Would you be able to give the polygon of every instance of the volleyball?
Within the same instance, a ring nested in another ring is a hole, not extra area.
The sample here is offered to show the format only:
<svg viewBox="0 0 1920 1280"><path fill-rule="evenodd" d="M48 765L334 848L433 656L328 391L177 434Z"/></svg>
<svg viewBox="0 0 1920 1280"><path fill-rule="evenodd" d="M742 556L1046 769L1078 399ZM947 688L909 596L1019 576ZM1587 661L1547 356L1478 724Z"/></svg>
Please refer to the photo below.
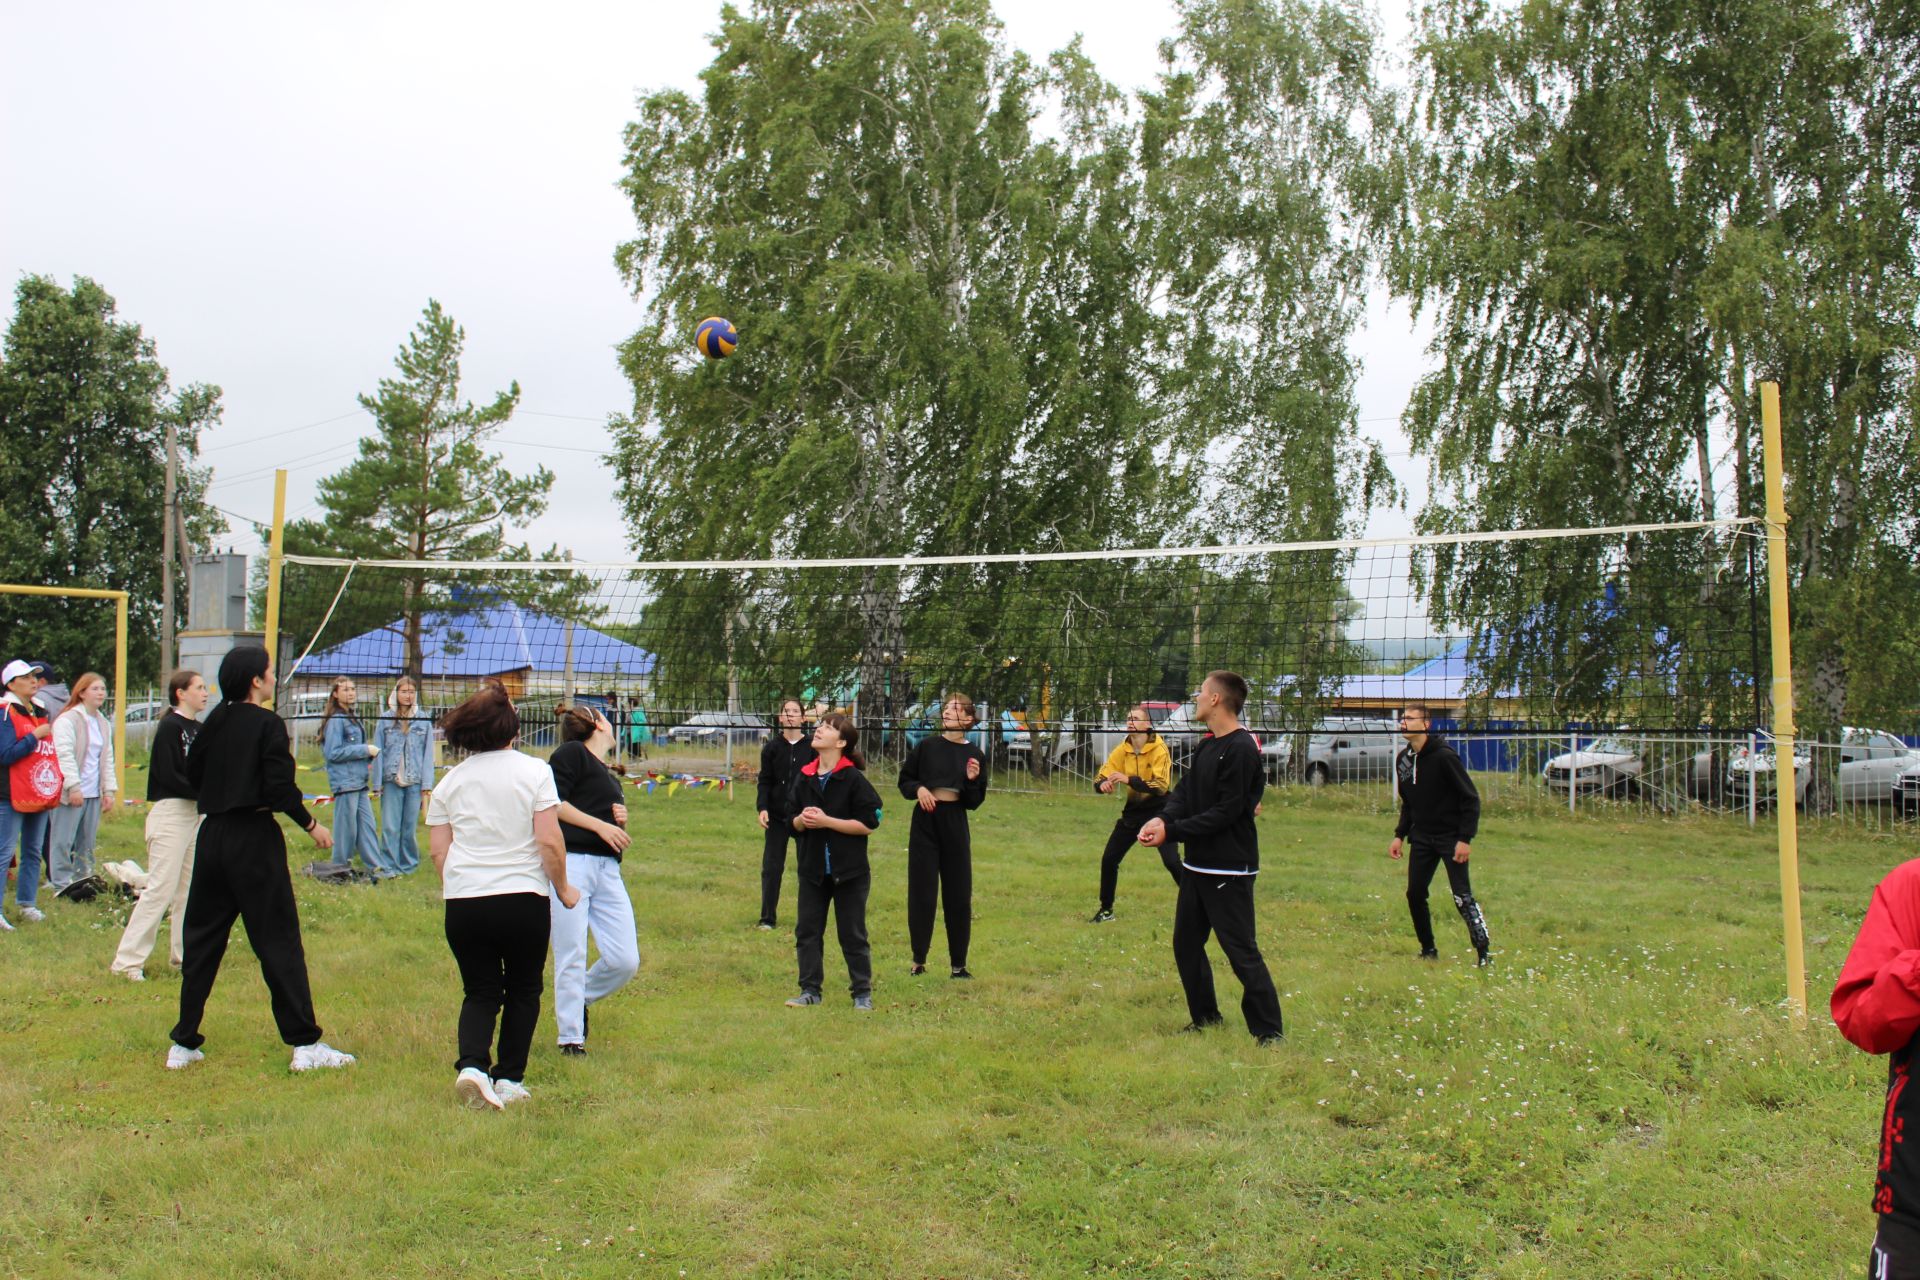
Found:
<svg viewBox="0 0 1920 1280"><path fill-rule="evenodd" d="M696 329L695 345L707 358L716 360L731 355L738 343L738 335L730 321L720 317L708 317L700 322Z"/></svg>

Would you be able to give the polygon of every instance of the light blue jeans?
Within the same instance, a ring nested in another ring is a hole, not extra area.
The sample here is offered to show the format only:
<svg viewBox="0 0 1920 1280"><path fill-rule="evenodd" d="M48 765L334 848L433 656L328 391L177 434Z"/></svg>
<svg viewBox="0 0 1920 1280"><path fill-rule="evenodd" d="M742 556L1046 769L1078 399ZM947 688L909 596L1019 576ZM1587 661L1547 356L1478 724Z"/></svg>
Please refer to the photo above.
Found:
<svg viewBox="0 0 1920 1280"><path fill-rule="evenodd" d="M339 867L350 866L354 852L358 850L366 870L377 875L390 874L380 843L369 792L363 789L332 795L334 814L332 864Z"/></svg>
<svg viewBox="0 0 1920 1280"><path fill-rule="evenodd" d="M638 972L640 961L633 909L621 875L621 863L612 857L568 852L567 879L580 893L580 901L571 909L562 907L557 894L551 896L551 941L554 957L555 1014L558 1044L579 1044L585 1041L584 1015L586 1007L617 991ZM590 969L587 965L589 930L601 953Z"/></svg>
<svg viewBox="0 0 1920 1280"><path fill-rule="evenodd" d="M49 883L56 893L70 885L93 874L93 860L102 808L101 797L86 797L80 805L59 804L50 811Z"/></svg>
<svg viewBox="0 0 1920 1280"><path fill-rule="evenodd" d="M18 848L20 866L17 873L15 894L16 904L21 907L35 907L41 878L49 819L47 811L20 814L4 796L0 794L0 877L4 877L4 864L10 861Z"/></svg>
<svg viewBox="0 0 1920 1280"><path fill-rule="evenodd" d="M422 792L422 785L403 786L388 780L381 793L381 824L384 842L384 853L393 874L407 874L417 870L420 864L417 833Z"/></svg>

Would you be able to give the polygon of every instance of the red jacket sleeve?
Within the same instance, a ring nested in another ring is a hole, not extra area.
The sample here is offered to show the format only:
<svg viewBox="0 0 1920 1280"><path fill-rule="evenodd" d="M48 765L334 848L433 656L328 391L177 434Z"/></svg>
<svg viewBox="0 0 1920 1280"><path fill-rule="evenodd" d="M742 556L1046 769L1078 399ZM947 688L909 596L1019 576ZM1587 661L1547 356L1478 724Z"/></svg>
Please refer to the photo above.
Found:
<svg viewBox="0 0 1920 1280"><path fill-rule="evenodd" d="M1850 1042L1869 1053L1884 1054L1900 1049L1920 1033L1920 859L1897 866L1875 889L1866 916L1834 988L1829 1006L1837 1027Z"/></svg>

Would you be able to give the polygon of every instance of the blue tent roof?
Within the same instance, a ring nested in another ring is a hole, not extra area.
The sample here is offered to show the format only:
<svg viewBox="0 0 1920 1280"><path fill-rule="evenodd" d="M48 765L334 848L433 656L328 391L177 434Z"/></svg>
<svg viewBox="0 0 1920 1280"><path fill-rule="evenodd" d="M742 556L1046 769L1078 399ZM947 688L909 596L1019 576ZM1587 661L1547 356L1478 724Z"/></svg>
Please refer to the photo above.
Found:
<svg viewBox="0 0 1920 1280"><path fill-rule="evenodd" d="M431 613L422 617L422 678L478 677L520 670L562 671L566 664L566 629L564 620L508 602L471 610ZM299 669L299 675L398 676L404 667L404 636L398 619L388 627L377 628L309 656ZM644 676L651 673L655 660L651 653L578 622L574 625L573 668L578 675Z"/></svg>
<svg viewBox="0 0 1920 1280"><path fill-rule="evenodd" d="M1468 659L1469 640L1461 640L1441 654L1426 660L1400 674L1351 676L1341 682L1333 695L1340 699L1409 702L1457 703L1465 700L1470 679L1477 664ZM1516 696L1514 690L1504 690L1497 697L1508 698Z"/></svg>

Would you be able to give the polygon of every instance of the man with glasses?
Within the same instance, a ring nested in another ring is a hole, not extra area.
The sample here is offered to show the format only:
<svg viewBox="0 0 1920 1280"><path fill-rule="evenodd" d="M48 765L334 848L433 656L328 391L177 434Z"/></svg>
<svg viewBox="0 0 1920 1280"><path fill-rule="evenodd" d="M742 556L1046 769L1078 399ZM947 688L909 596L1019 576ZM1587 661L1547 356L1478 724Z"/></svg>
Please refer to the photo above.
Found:
<svg viewBox="0 0 1920 1280"><path fill-rule="evenodd" d="M1407 747L1396 755L1395 768L1401 811L1388 856L1397 860L1403 856L1403 844L1410 844L1407 898L1422 960L1438 960L1428 901L1429 888L1437 867L1445 865L1455 906L1465 923L1480 966L1491 964L1489 937L1483 913L1474 896L1469 877L1470 844L1476 835L1481 803L1476 788L1459 756L1431 729L1429 709L1417 704L1405 707L1398 722Z"/></svg>

